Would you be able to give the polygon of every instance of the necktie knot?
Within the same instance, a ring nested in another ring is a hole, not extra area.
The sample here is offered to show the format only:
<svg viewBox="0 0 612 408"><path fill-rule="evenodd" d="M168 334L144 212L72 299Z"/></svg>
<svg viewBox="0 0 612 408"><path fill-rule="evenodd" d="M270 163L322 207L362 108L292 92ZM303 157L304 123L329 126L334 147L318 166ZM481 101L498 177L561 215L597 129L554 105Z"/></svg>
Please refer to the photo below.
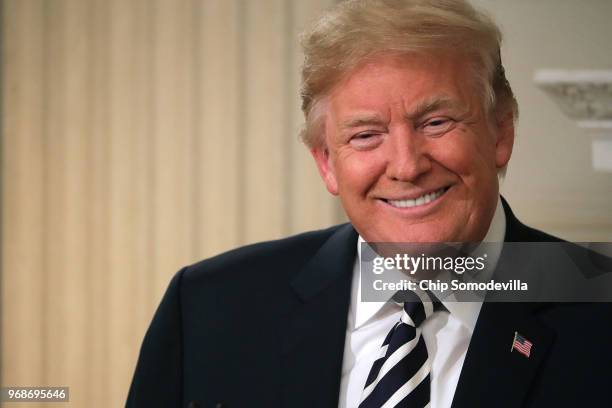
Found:
<svg viewBox="0 0 612 408"><path fill-rule="evenodd" d="M435 299L433 295L427 292L423 291L416 292L412 291L402 291L396 293L393 298L397 303L403 306L403 313L401 321L416 328L420 326L428 317L432 315L434 311L439 310L443 307L441 303Z"/></svg>

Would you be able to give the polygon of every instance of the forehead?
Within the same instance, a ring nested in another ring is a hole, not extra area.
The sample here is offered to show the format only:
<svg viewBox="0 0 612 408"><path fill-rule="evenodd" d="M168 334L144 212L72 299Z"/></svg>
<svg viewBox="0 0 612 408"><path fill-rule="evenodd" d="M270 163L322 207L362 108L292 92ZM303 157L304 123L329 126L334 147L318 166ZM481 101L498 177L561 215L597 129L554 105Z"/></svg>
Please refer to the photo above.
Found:
<svg viewBox="0 0 612 408"><path fill-rule="evenodd" d="M469 65L465 59L455 55L442 56L438 55L382 55L368 59L344 76L330 93L328 101L331 109L337 113L349 110L369 110L379 108L383 105L401 105L406 109L414 109L423 104L437 103L449 108L468 104L479 98L468 68Z"/></svg>

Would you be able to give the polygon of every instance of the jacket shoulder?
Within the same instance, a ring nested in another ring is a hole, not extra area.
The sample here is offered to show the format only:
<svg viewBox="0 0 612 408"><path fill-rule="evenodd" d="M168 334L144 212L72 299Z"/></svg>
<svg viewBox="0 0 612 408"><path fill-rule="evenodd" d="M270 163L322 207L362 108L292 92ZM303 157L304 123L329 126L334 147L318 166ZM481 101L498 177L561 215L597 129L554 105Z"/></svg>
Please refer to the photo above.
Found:
<svg viewBox="0 0 612 408"><path fill-rule="evenodd" d="M283 266L292 265L291 269L295 269L312 257L329 238L342 228L347 228L350 224L341 224L324 229L306 232L281 239L261 242L240 247L200 261L187 267L183 272L184 279L188 280L213 276L221 273L225 275L232 271L242 270L246 267L259 270L264 268L270 272Z"/></svg>

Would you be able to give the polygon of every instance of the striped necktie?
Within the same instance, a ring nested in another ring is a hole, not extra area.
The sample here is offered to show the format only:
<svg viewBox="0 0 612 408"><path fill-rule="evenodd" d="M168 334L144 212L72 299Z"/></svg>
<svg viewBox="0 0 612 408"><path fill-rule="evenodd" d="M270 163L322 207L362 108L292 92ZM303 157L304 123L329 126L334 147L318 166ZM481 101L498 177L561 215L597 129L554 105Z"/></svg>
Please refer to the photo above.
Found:
<svg viewBox="0 0 612 408"><path fill-rule="evenodd" d="M430 364L425 343L419 325L442 305L438 302L432 303L432 298L425 292L400 292L403 302L403 311L400 321L394 326L386 337L368 375L359 408L370 408L429 407L430 399Z"/></svg>

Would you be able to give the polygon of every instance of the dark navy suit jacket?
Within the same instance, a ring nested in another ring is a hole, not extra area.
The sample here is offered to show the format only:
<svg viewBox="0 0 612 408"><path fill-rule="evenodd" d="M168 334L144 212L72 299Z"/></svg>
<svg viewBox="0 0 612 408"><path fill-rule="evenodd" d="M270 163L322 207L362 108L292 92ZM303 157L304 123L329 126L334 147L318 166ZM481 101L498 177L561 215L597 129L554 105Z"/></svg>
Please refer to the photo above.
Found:
<svg viewBox="0 0 612 408"><path fill-rule="evenodd" d="M296 408L337 407L357 234L349 223L324 230L307 233L286 239L243 247L182 269L174 276L145 336L127 401L127 407L285 407ZM484 303L476 324L453 400L453 407L561 407L612 406L612 307L606 303ZM558 241L553 237L519 223L504 200L507 222L506 241L525 242ZM515 330L534 344L529 358L510 350Z"/></svg>

